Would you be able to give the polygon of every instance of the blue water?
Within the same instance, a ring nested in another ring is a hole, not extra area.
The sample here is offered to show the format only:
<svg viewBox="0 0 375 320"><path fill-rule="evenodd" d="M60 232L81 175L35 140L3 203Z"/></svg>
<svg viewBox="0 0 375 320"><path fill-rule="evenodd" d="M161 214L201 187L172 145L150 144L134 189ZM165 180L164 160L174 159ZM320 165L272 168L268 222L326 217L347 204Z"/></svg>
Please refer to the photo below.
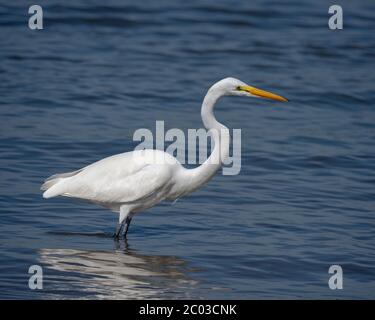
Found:
<svg viewBox="0 0 375 320"><path fill-rule="evenodd" d="M203 298L235 299L256 298L353 298L358 299L375 298L375 148L375 72L374 1L339 1L344 10L344 30L331 31L328 27L328 8L332 1L154 1L76 1L38 0L44 11L44 30L32 31L27 26L29 1L8 2L0 8L0 110L0 299L117 298ZM252 85L279 93L291 99L291 103L283 104L253 99L226 97L217 106L217 118L229 127L242 129L242 169L240 175L224 176L219 173L202 189L174 204L164 203L136 216L131 225L128 244L115 242L111 237L118 216L94 205L62 198L43 200L39 188L43 179L54 173L74 170L107 156L133 149L137 144L131 140L137 128L155 129L155 120L164 120L167 128L201 128L200 104L208 86L227 76L234 76ZM334 264L342 265L345 285L342 290L330 290L328 268ZM44 277L43 290L29 290L29 265L42 265Z"/></svg>

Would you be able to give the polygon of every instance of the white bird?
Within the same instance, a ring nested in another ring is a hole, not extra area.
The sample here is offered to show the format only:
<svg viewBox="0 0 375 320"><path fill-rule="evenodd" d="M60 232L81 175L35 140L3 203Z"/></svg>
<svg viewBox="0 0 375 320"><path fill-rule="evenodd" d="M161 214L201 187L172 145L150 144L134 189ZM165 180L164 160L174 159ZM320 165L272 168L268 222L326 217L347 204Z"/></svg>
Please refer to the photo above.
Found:
<svg viewBox="0 0 375 320"><path fill-rule="evenodd" d="M201 166L191 169L184 168L177 159L163 151L150 149L133 151L119 154L105 158L76 171L54 175L45 180L41 188L44 192L42 197L47 198L59 196L65 196L87 200L101 205L119 213L119 221L115 233L116 238L122 237L126 238L129 226L134 214L154 206L164 200L175 200L196 190L211 179L222 165L229 152L230 137L228 129L216 120L213 112L215 104L221 96L239 96L260 97L284 102L289 101L280 96L248 85L237 79L229 77L221 80L213 85L208 91L202 103L201 114L202 120L206 129L216 131L217 135L213 133L214 149L209 157Z"/></svg>

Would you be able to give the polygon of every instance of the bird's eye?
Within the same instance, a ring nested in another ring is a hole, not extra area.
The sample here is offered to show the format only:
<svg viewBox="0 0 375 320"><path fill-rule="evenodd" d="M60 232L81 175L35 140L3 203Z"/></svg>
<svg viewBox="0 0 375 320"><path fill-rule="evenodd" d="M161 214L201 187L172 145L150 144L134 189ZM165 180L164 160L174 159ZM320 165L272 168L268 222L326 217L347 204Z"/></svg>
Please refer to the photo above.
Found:
<svg viewBox="0 0 375 320"><path fill-rule="evenodd" d="M237 86L236 89L236 90L241 91L241 86Z"/></svg>

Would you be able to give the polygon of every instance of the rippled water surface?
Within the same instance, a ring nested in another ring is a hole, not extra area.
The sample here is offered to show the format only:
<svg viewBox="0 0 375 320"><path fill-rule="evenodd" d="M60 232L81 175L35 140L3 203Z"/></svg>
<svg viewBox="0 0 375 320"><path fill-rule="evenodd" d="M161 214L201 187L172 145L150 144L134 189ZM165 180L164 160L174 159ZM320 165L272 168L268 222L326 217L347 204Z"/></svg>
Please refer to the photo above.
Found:
<svg viewBox="0 0 375 320"><path fill-rule="evenodd" d="M129 1L39 1L44 10L44 30L30 31L27 26L29 1L8 2L0 7L0 120L0 298L32 299L51 298L204 298L375 298L375 157L374 62L375 56L374 17L375 3L371 1L341 1L344 11L344 30L332 31L327 26L329 1ZM117 243L111 237L117 218L115 214L94 205L61 198L43 200L39 188L44 178L54 173L74 170L104 157L133 149L137 144L131 140L137 128L155 129L155 120L164 120L166 128L201 128L200 104L207 89L212 83L226 76L234 76L253 85L280 93L292 100L287 105L252 99L228 97L221 100L217 108L217 118L229 127L242 129L242 169L240 175L224 176L219 173L204 188L174 204L164 203L136 216L131 226L128 243ZM45 287L40 291L28 289L28 267L35 264L43 266ZM333 264L340 264L344 271L344 289L332 291L328 286L328 267Z"/></svg>

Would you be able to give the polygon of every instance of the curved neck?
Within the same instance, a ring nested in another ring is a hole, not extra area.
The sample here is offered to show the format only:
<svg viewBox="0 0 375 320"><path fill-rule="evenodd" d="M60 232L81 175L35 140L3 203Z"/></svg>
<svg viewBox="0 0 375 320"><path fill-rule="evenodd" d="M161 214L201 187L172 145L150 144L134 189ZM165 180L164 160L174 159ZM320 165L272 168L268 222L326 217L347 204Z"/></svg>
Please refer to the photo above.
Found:
<svg viewBox="0 0 375 320"><path fill-rule="evenodd" d="M185 181L185 185L189 188L188 193L195 190L208 181L214 176L218 169L222 167L224 160L228 157L229 151L230 137L228 128L217 121L213 113L215 104L222 94L211 88L207 93L203 101L201 111L202 120L206 129L211 131L214 143L214 148L210 156L203 164L196 168L192 169L185 169L184 176Z"/></svg>

